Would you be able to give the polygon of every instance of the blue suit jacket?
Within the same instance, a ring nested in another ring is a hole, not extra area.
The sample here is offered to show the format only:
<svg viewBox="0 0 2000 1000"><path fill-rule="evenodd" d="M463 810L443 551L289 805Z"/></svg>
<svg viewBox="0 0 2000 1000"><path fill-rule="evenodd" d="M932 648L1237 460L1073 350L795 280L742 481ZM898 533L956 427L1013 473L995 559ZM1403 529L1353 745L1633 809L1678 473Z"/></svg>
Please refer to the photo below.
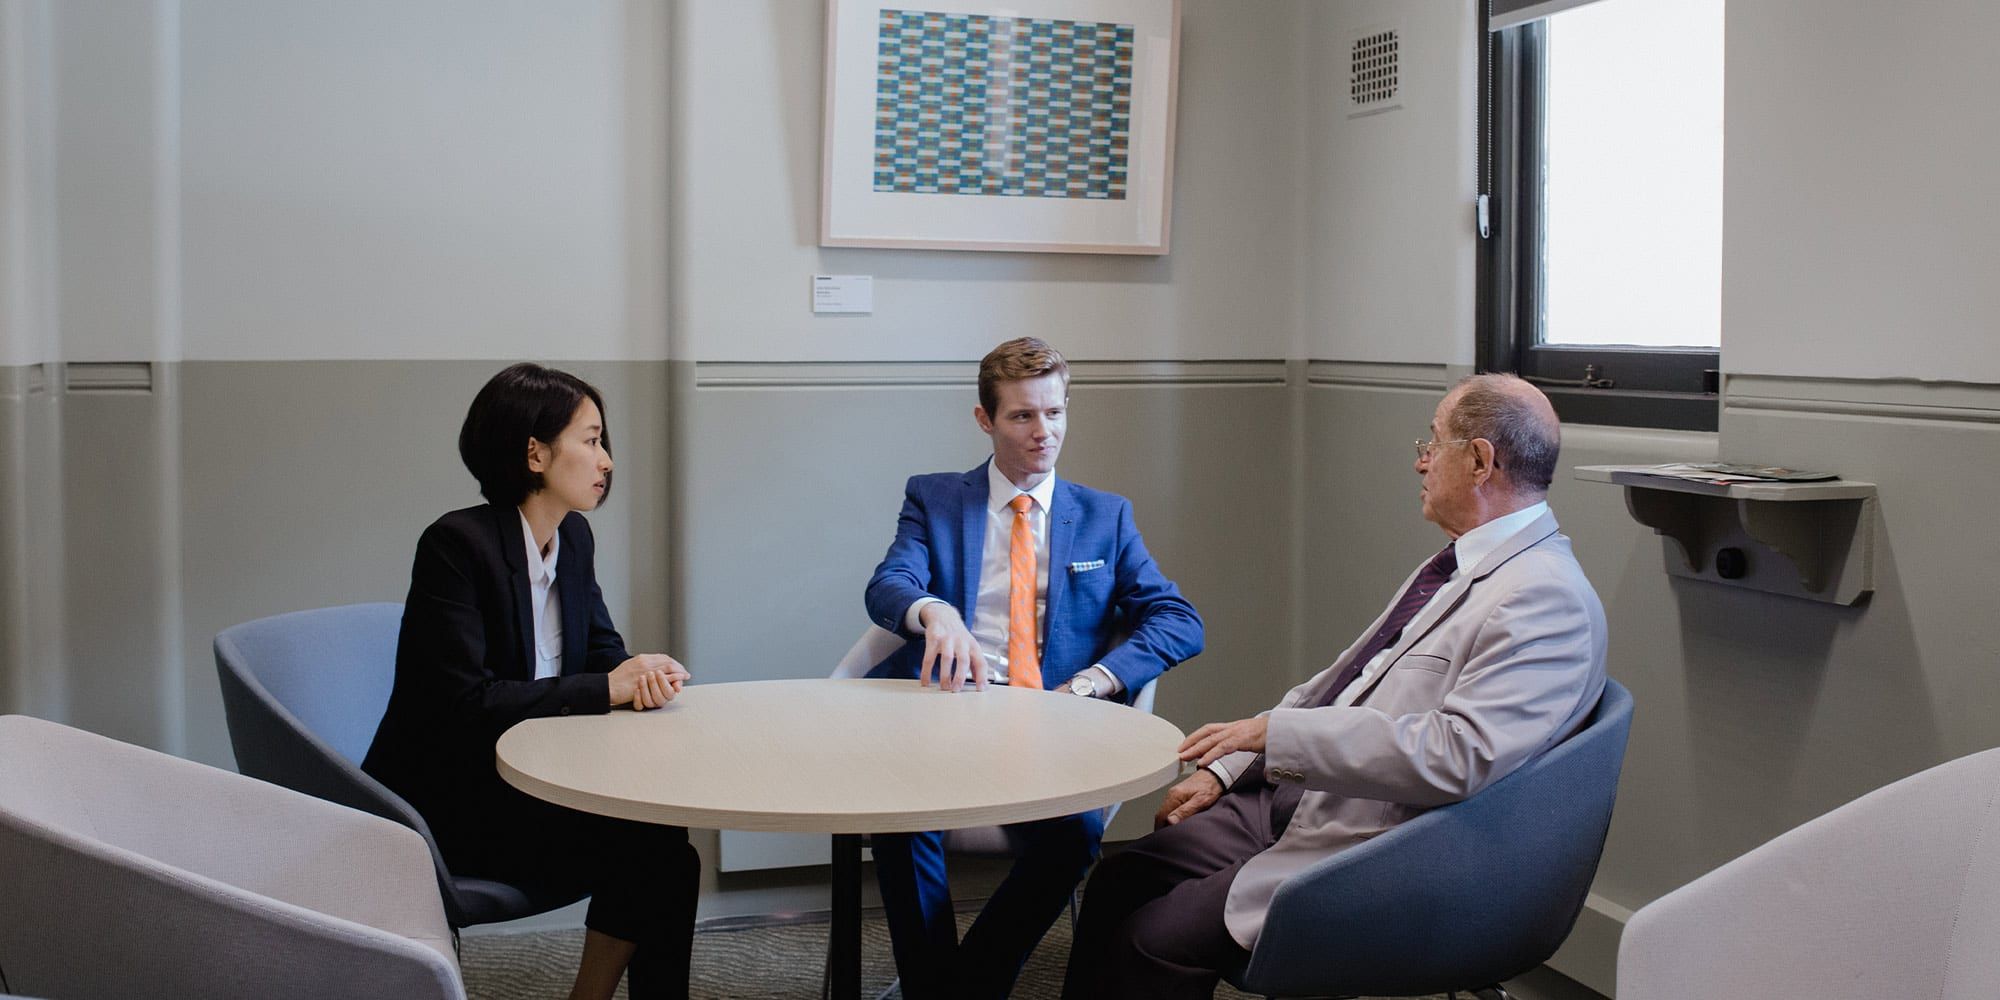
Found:
<svg viewBox="0 0 2000 1000"><path fill-rule="evenodd" d="M1169 668L1202 652L1204 639L1202 619L1172 581L1165 578L1145 548L1127 499L1058 479L1050 508L1048 590L1043 618L1042 679L1052 689L1099 662L1120 680L1126 700ZM903 626L908 607L929 595L951 603L971 625L986 532L988 481L986 462L969 472L920 475L909 479L894 541L867 586L866 603L871 620L883 628L916 639ZM870 677L916 678L925 644L911 641L870 671Z"/></svg>

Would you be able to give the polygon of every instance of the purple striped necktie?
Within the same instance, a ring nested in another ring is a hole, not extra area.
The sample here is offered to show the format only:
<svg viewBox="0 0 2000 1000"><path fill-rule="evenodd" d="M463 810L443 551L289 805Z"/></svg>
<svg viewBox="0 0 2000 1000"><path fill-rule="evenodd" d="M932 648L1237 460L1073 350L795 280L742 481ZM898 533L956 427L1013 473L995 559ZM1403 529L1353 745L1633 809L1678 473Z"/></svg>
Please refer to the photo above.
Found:
<svg viewBox="0 0 2000 1000"><path fill-rule="evenodd" d="M1370 661L1397 641L1408 624L1442 586L1450 580L1457 567L1454 542L1449 544L1428 562L1405 590L1384 622L1312 707L1327 707L1348 687Z"/></svg>

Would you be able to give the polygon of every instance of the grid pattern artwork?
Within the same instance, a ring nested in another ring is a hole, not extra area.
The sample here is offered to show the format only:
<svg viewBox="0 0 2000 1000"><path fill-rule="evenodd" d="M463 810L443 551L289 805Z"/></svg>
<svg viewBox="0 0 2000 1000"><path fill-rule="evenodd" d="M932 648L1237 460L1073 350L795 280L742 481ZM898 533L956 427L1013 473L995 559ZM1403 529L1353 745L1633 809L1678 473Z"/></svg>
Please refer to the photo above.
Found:
<svg viewBox="0 0 2000 1000"><path fill-rule="evenodd" d="M1046 197L1122 200L1126 197L1134 39L1133 25L885 9L881 11L877 53L874 188L875 192Z"/></svg>

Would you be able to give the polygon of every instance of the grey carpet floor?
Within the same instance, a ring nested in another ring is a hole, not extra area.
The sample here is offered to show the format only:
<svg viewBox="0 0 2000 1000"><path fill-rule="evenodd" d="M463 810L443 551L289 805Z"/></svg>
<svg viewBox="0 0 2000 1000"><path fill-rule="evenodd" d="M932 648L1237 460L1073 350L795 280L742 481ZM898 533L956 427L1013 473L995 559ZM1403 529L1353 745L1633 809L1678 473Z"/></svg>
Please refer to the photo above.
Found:
<svg viewBox="0 0 2000 1000"><path fill-rule="evenodd" d="M692 995L696 998L739 998L743 1000L802 1000L819 997L828 925L818 922L701 931L695 938ZM469 1000L544 1000L566 996L582 946L581 929L465 936L461 961ZM1021 1000L1056 1000L1071 938L1066 913L1031 957L1012 996ZM879 914L870 914L863 922L862 996L873 999L895 979L886 925ZM1248 997L1224 984L1214 995L1221 1000ZM959 916L961 931L971 923L972 913Z"/></svg>

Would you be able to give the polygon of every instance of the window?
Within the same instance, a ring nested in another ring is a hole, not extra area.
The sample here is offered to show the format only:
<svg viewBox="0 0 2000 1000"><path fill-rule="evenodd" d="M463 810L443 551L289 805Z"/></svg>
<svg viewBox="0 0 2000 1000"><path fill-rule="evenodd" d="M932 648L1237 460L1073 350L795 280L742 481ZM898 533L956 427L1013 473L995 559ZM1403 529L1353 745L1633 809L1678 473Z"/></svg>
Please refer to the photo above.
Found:
<svg viewBox="0 0 2000 1000"><path fill-rule="evenodd" d="M1516 371L1543 386L1566 421L1714 430L1717 412L1711 376L1719 359L1722 219L1723 0L1598 0L1493 32L1484 56L1482 189L1489 192L1489 237L1481 241L1480 368Z"/></svg>

